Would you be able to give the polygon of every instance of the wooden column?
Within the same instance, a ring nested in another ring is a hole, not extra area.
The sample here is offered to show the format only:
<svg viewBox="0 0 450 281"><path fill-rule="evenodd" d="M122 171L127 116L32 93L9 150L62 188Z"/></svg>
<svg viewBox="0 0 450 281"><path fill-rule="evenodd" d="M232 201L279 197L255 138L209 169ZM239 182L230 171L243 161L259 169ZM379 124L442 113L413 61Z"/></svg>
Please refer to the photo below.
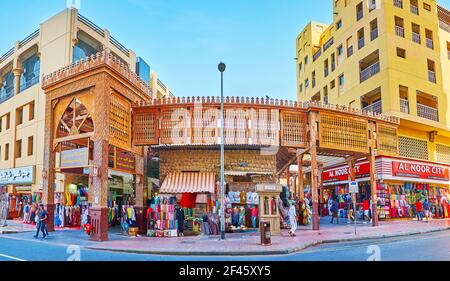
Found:
<svg viewBox="0 0 450 281"><path fill-rule="evenodd" d="M355 166L356 160L354 159L347 161L349 168L349 181L355 181L356 177ZM356 210L357 212L356 203L356 193L353 193L352 195L352 199L354 206L354 213L355 221L357 217Z"/></svg>
<svg viewBox="0 0 450 281"><path fill-rule="evenodd" d="M290 179L291 175L290 177L290 165L288 165L287 168L286 172L287 188L290 194L292 192L291 188Z"/></svg>
<svg viewBox="0 0 450 281"><path fill-rule="evenodd" d="M310 145L311 167L311 181L312 203L312 218L313 230L319 230L319 223L318 202L318 177L317 179L318 174L317 151L317 143L316 145L317 137L317 112L310 112L309 116L310 136Z"/></svg>
<svg viewBox="0 0 450 281"><path fill-rule="evenodd" d="M371 203L372 225L375 227L379 225L378 218L377 200L376 189L377 184L376 175L375 152L376 145L375 132L375 123L370 123L370 154L368 158L370 166L370 175L371 197Z"/></svg>
<svg viewBox="0 0 450 281"><path fill-rule="evenodd" d="M142 234L146 233L146 221L144 203L143 201L144 197L144 184L145 180L144 175L145 177L144 164L144 159L143 155L135 154L135 171L136 183L135 188L136 186L135 199L135 208L137 224L139 228L139 232ZM141 151L146 151L146 149L140 148Z"/></svg>
<svg viewBox="0 0 450 281"><path fill-rule="evenodd" d="M296 199L297 197L297 176L295 175L293 175L293 199Z"/></svg>
<svg viewBox="0 0 450 281"><path fill-rule="evenodd" d="M297 158L298 172L298 191L300 200L304 201L304 196L303 177L303 155L301 155Z"/></svg>
<svg viewBox="0 0 450 281"><path fill-rule="evenodd" d="M55 167L55 151L53 148L53 122L54 115L53 111L57 101L52 101L50 96L46 96L45 128L44 145L44 156L42 177L43 181L43 195L42 202L44 206L48 213L48 222L47 227L49 232L54 232L54 213L55 209L54 198Z"/></svg>

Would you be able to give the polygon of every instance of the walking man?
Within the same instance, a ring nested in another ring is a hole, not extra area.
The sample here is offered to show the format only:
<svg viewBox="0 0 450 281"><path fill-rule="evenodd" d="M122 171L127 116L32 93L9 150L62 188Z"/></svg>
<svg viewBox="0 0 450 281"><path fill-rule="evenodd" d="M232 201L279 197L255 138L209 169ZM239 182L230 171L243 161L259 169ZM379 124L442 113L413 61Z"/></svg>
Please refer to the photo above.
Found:
<svg viewBox="0 0 450 281"><path fill-rule="evenodd" d="M333 224L334 218L338 216L338 205L335 199L333 199L330 209L331 215L331 219L330 223Z"/></svg>
<svg viewBox="0 0 450 281"><path fill-rule="evenodd" d="M420 200L419 198L415 204L417 220L419 221L423 221L423 212L422 214L423 205Z"/></svg>
<svg viewBox="0 0 450 281"><path fill-rule="evenodd" d="M40 230L43 234L43 238L47 237L48 235L48 230L46 225L48 218L48 214L45 210L43 204L41 204L39 205L38 216L37 231L35 236L33 237L38 238Z"/></svg>
<svg viewBox="0 0 450 281"><path fill-rule="evenodd" d="M423 209L427 224L429 222L430 212L430 206L428 200L429 199L425 199L424 203L423 204Z"/></svg>
<svg viewBox="0 0 450 281"><path fill-rule="evenodd" d="M295 233L295 232L297 228L297 215L294 201L291 201L291 202L289 210L289 219L291 228L289 232L290 236L296 236Z"/></svg>

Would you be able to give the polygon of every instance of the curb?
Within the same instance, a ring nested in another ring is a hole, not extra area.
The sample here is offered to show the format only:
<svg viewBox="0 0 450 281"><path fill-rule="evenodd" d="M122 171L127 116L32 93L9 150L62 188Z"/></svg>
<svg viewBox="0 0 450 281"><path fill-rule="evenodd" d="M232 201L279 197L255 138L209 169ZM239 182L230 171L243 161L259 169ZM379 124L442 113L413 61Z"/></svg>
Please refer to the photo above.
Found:
<svg viewBox="0 0 450 281"><path fill-rule="evenodd" d="M199 252L173 251L159 251L127 249L114 249L86 246L85 249L105 251L116 252L140 254L167 255L165 256L248 256L271 255L284 255L299 252L313 246L317 246L322 244L326 244L348 242L367 240L373 240L386 238L403 237L438 232L450 230L450 227L444 227L425 231L418 231L400 234L390 234L377 236L349 238L339 239L319 240L304 244L302 246L293 248L275 250L253 251L228 252L224 251Z"/></svg>

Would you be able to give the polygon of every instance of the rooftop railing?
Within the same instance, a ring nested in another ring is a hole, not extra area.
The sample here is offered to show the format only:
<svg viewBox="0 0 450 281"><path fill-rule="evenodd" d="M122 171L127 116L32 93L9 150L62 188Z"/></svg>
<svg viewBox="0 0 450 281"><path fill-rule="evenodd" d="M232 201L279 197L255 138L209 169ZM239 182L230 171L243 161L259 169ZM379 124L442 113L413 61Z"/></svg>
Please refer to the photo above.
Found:
<svg viewBox="0 0 450 281"><path fill-rule="evenodd" d="M370 78L376 74L380 72L380 64L379 62L375 62L375 63L367 67L360 72L360 82L364 82L366 80Z"/></svg>
<svg viewBox="0 0 450 281"><path fill-rule="evenodd" d="M104 37L105 35L104 30L94 23L85 17L80 14L78 14L78 20L83 23L85 24L96 32L101 36Z"/></svg>
<svg viewBox="0 0 450 281"><path fill-rule="evenodd" d="M39 36L39 34L40 30L38 29L21 41L19 42L19 46L20 48L24 46L28 43L34 39Z"/></svg>
<svg viewBox="0 0 450 281"><path fill-rule="evenodd" d="M381 101L377 101L363 108L363 111L367 112L371 112L377 114L381 114L382 112L382 101L380 100Z"/></svg>

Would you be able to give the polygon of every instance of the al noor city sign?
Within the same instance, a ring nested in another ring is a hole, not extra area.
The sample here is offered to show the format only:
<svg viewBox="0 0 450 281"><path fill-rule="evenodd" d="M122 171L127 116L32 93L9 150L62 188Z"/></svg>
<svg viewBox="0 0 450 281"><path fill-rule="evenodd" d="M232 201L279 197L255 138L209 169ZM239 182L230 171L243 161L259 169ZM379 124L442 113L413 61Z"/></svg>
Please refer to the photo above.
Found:
<svg viewBox="0 0 450 281"><path fill-rule="evenodd" d="M411 163L407 162L393 161L392 164L392 175L395 176L413 178L427 179L443 181L449 181L449 169L444 167L418 163Z"/></svg>

